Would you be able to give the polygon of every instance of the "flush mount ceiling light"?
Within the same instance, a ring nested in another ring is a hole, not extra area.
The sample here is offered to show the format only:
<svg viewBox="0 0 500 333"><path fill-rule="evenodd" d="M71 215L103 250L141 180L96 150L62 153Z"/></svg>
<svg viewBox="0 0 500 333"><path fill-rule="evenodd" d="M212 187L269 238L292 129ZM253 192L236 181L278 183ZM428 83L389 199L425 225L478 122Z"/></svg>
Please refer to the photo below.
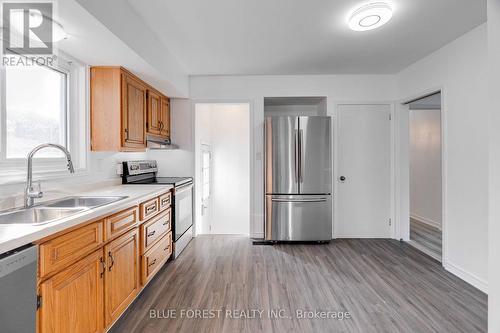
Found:
<svg viewBox="0 0 500 333"><path fill-rule="evenodd" d="M392 17L393 12L392 8L388 3L382 2L374 2L376 3L371 3L358 8L352 12L352 13L349 17L348 23L350 28L355 31L366 31L375 29L380 27L388 22Z"/></svg>

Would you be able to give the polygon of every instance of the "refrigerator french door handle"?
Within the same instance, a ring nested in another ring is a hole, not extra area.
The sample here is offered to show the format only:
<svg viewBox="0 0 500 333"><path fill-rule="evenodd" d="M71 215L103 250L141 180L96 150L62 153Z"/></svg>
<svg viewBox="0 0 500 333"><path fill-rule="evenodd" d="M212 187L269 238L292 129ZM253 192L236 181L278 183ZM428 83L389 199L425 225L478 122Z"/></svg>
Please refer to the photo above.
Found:
<svg viewBox="0 0 500 333"><path fill-rule="evenodd" d="M302 144L303 130L301 129L299 129L298 142L299 142L298 147L299 145L298 151L299 149L299 164L298 162L299 168L299 183L302 183L303 181L302 168L302 155L303 148Z"/></svg>
<svg viewBox="0 0 500 333"><path fill-rule="evenodd" d="M298 130L295 130L294 133L294 149L295 147L294 156L295 178L296 183L300 182L299 181L299 165L300 161L299 152L299 142L298 144L299 138L299 134Z"/></svg>
<svg viewBox="0 0 500 333"><path fill-rule="evenodd" d="M305 202L326 202L327 200L327 198L309 199L286 199L272 198L271 201L276 202L298 202L296 203Z"/></svg>

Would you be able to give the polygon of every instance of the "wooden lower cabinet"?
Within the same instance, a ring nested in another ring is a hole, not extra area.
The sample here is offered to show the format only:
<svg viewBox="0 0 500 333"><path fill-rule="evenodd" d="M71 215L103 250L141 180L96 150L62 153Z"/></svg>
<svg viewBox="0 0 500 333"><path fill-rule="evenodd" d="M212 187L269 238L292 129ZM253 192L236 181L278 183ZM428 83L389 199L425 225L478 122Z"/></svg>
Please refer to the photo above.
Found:
<svg viewBox="0 0 500 333"><path fill-rule="evenodd" d="M138 207L135 206L83 226L41 241L40 246L40 263L38 275L38 291L40 299L40 306L37 313L38 333L100 333L109 329L141 291L141 273L144 281L151 279L171 255L172 249L171 233L164 235L170 227L170 219L165 219L170 213L170 209L143 223L151 226L151 221L166 223L155 229L159 236L147 253L141 253L138 213ZM141 269L141 254L143 254L145 266ZM159 203L158 196L154 202Z"/></svg>
<svg viewBox="0 0 500 333"><path fill-rule="evenodd" d="M139 236L138 229L135 228L111 242L104 247L104 252L107 258L107 268L104 285L105 292L105 321L107 326L113 323L133 300L139 292L140 285L139 282Z"/></svg>
<svg viewBox="0 0 500 333"><path fill-rule="evenodd" d="M172 232L169 232L152 247L141 256L141 281L142 285L146 285L157 272L170 257L172 253Z"/></svg>
<svg viewBox="0 0 500 333"><path fill-rule="evenodd" d="M104 309L103 295L104 279L103 273L104 268L102 263L103 257L102 249L96 251L69 267L63 270L40 284L40 292L42 303L39 314L39 322L40 332L61 333L87 333L102 332L104 325L104 318L103 320Z"/></svg>

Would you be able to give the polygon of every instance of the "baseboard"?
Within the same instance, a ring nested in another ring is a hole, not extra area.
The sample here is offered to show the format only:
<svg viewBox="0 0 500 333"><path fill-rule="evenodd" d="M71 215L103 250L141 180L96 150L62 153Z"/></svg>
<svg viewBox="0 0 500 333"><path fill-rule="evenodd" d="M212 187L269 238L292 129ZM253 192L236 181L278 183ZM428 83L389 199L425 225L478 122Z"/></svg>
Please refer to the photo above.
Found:
<svg viewBox="0 0 500 333"><path fill-rule="evenodd" d="M420 222L431 226L436 228L440 230L442 230L442 226L441 223L438 222L431 219L426 218L418 215L416 214L411 213L410 216L410 218L414 219Z"/></svg>
<svg viewBox="0 0 500 333"><path fill-rule="evenodd" d="M468 272L461 268L456 265L449 262L447 262L442 265L446 270L455 275L466 282L483 292L488 294L488 282L478 277L473 274Z"/></svg>

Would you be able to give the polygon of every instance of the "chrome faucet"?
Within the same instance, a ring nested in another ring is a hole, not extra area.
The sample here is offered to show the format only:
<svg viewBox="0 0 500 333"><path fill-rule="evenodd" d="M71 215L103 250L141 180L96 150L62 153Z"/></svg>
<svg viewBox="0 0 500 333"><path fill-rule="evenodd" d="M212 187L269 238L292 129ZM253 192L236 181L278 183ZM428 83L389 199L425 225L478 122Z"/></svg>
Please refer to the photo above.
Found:
<svg viewBox="0 0 500 333"><path fill-rule="evenodd" d="M27 182L25 192L25 202L24 206L27 208L33 206L36 198L43 198L43 193L41 190L41 185L39 181L37 189L38 190L34 190L32 180L33 157L35 153L44 148L50 147L59 149L65 154L67 161L67 166L70 173L74 173L74 169L73 164L71 160L71 156L68 150L64 147L60 145L56 144L49 143L45 143L38 146L31 150L27 158L28 159L27 166Z"/></svg>

